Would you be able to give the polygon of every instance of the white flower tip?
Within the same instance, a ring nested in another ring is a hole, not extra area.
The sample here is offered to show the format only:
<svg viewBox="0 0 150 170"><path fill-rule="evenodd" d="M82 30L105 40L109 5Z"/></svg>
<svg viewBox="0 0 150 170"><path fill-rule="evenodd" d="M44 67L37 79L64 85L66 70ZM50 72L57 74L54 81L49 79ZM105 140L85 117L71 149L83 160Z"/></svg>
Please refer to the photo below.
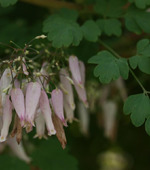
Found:
<svg viewBox="0 0 150 170"><path fill-rule="evenodd" d="M75 110L75 103L71 103L71 106L70 106L72 110Z"/></svg>
<svg viewBox="0 0 150 170"><path fill-rule="evenodd" d="M52 129L48 131L48 136L55 135L56 134L56 130L54 129Z"/></svg>
<svg viewBox="0 0 150 170"><path fill-rule="evenodd" d="M5 142L6 141L6 137L2 136L0 136L0 142Z"/></svg>

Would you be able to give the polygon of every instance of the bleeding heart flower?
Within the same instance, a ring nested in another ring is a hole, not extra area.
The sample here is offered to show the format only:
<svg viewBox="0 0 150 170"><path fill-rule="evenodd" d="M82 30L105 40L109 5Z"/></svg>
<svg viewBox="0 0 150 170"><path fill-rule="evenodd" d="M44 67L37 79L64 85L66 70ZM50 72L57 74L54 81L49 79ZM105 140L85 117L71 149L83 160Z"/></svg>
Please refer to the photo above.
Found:
<svg viewBox="0 0 150 170"><path fill-rule="evenodd" d="M38 106L41 93L41 87L39 83L35 82L31 82L27 85L26 94L25 106L26 108L26 121L31 124L34 125L34 119L37 107Z"/></svg>
<svg viewBox="0 0 150 170"><path fill-rule="evenodd" d="M60 77L61 85L63 93L63 95L65 99L65 100L73 111L75 108L75 106L74 99L72 86L70 82L67 77L69 77L69 74L66 69L64 69L64 68L60 70Z"/></svg>
<svg viewBox="0 0 150 170"><path fill-rule="evenodd" d="M21 124L21 126L24 126L25 114L25 106L24 99L24 95L21 89L19 88L13 88L11 91L11 98L13 105L20 120Z"/></svg>
<svg viewBox="0 0 150 170"><path fill-rule="evenodd" d="M5 104L3 110L3 115L2 119L3 121L3 125L1 131L0 142L4 142L6 139L9 131L9 127L11 123L12 119L12 104L9 98L9 95L6 95L6 99Z"/></svg>
<svg viewBox="0 0 150 170"><path fill-rule="evenodd" d="M41 91L40 102L40 108L44 116L48 132L48 136L49 134L50 136L56 134L56 132L52 121L52 117L51 117L52 115L50 106L48 97L45 91L43 90Z"/></svg>
<svg viewBox="0 0 150 170"><path fill-rule="evenodd" d="M60 89L56 89L52 91L51 96L51 100L52 106L56 115L57 115L62 122L63 122L64 126L67 126L67 124L64 118L63 103L63 94L61 90Z"/></svg>
<svg viewBox="0 0 150 170"><path fill-rule="evenodd" d="M77 84L82 87L83 82L82 82L81 78L81 74L80 71L78 58L75 56L70 56L69 59L69 66L73 79L76 80Z"/></svg>

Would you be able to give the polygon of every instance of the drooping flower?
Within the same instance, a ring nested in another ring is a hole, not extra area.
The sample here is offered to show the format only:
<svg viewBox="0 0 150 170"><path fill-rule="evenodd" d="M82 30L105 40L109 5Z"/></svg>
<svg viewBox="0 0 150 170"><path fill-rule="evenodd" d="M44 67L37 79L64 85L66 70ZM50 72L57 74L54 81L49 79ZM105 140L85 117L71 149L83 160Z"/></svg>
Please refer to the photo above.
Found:
<svg viewBox="0 0 150 170"><path fill-rule="evenodd" d="M66 100L65 96L64 98L64 108L66 119L69 123L72 123L74 119L74 111L70 106Z"/></svg>
<svg viewBox="0 0 150 170"><path fill-rule="evenodd" d="M103 111L104 123L104 130L105 136L111 139L112 140L114 140L115 134L114 135L115 128L116 120L117 106L115 102L111 101L105 101L102 106Z"/></svg>
<svg viewBox="0 0 150 170"><path fill-rule="evenodd" d="M10 123L11 125L12 117L12 104L9 98L9 95L6 95L6 99L5 104L3 110L3 114L2 118L3 124L1 131L0 142L4 142L6 139L8 134Z"/></svg>
<svg viewBox="0 0 150 170"><path fill-rule="evenodd" d="M64 126L67 126L67 124L64 118L63 103L63 94L61 90L60 89L56 89L52 91L51 96L51 100L52 106L56 115L57 115L62 122L63 122Z"/></svg>
<svg viewBox="0 0 150 170"><path fill-rule="evenodd" d="M85 87L82 88L78 86L78 85L74 79L74 85L79 98L85 105L87 107L88 107L88 103L87 98Z"/></svg>
<svg viewBox="0 0 150 170"><path fill-rule="evenodd" d="M79 67L81 78L83 84L82 88L80 85L79 87L77 81L73 78L75 88L79 98L85 105L87 107L88 107L88 103L87 98L85 86L85 67L83 62L81 61L79 61Z"/></svg>
<svg viewBox="0 0 150 170"><path fill-rule="evenodd" d="M82 83L85 84L85 66L83 62L81 61L79 61L79 65L81 77Z"/></svg>
<svg viewBox="0 0 150 170"><path fill-rule="evenodd" d="M37 109L35 118L36 128L36 135L33 137L36 138L38 137L39 139L46 138L45 131L45 121L43 115L44 114L42 114L40 109Z"/></svg>
<svg viewBox="0 0 150 170"><path fill-rule="evenodd" d="M18 146L18 144L15 137L12 138L9 138L7 141L7 143L10 147L14 154L20 159L26 162L26 163L30 163L31 162L31 158L27 155L21 142Z"/></svg>
<svg viewBox="0 0 150 170"><path fill-rule="evenodd" d="M75 56L70 56L69 59L69 67L73 78L76 82L78 85L82 87L83 81L82 83L80 71L78 58Z"/></svg>
<svg viewBox="0 0 150 170"><path fill-rule="evenodd" d="M64 95L63 95L65 99L65 100L71 108L73 111L75 108L75 106L74 99L72 86L70 82L67 77L69 77L69 74L65 68L64 68L60 70L60 79L62 87L62 90Z"/></svg>
<svg viewBox="0 0 150 170"><path fill-rule="evenodd" d="M27 85L26 94L25 106L26 110L25 108L26 112L26 121L32 125L34 125L34 119L36 111L39 101L41 93L41 87L39 83L35 82L31 82Z"/></svg>
<svg viewBox="0 0 150 170"><path fill-rule="evenodd" d="M11 84L12 79L11 72L9 68L5 69L5 70L2 75L0 82L0 92L2 103L3 106L5 103L6 96L6 92L10 89L12 85ZM14 71L13 73L12 73L14 77L15 75Z"/></svg>
<svg viewBox="0 0 150 170"><path fill-rule="evenodd" d="M21 89L19 88L13 88L11 91L11 98L13 105L20 120L21 124L21 126L24 126L25 114L25 108L24 95Z"/></svg>
<svg viewBox="0 0 150 170"><path fill-rule="evenodd" d="M48 132L49 137L50 136L56 134L56 132L52 121L52 117L51 117L52 115L50 106L48 97L45 91L43 90L41 91L40 102L40 108L44 116Z"/></svg>
<svg viewBox="0 0 150 170"><path fill-rule="evenodd" d="M79 121L80 125L80 129L83 134L87 136L89 132L89 114L87 108L86 109L84 105L80 100L77 105L78 107L77 106L78 110L78 112L80 123Z"/></svg>

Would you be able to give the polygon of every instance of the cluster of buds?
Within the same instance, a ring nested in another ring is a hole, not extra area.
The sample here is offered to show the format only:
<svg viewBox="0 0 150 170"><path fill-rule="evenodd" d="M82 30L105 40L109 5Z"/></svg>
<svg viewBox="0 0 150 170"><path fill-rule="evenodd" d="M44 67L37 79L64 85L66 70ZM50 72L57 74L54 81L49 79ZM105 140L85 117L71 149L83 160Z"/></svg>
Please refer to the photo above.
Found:
<svg viewBox="0 0 150 170"><path fill-rule="evenodd" d="M4 142L9 135L11 122L13 124L12 129L10 136L12 137L16 136L17 143L20 143L22 136L22 130L24 130L28 133L32 131L33 127L36 127L36 133L35 137L42 138L42 137L47 138L47 136L56 135L58 139L61 143L62 147L65 148L66 142L65 132L64 131L63 126L67 126L67 122L71 122L75 119L74 116L75 105L73 91L73 85L76 91L79 98L84 104L87 108L88 105L85 87L85 67L83 62L79 61L76 56L69 56L69 67L61 68L59 70L59 75L60 83L54 85L56 87L50 90L49 85L50 87L51 76L56 75L48 70L49 64L45 62L42 66L41 70L30 73L28 67L24 58L17 58L13 62L21 61L21 63L17 70L14 66L9 60L8 63L9 67L5 68L2 74L0 82L0 117L2 120L0 136L0 142ZM31 73L32 75L30 78Z"/></svg>

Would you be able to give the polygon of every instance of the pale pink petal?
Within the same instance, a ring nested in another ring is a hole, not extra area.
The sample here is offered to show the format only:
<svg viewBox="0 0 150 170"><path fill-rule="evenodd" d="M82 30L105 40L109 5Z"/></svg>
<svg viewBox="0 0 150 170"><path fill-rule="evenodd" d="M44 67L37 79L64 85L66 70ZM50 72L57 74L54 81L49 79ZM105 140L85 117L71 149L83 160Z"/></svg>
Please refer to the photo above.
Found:
<svg viewBox="0 0 150 170"><path fill-rule="evenodd" d="M12 137L14 138L9 138L7 141L7 143L15 155L20 159L26 162L26 163L30 163L31 162L31 158L27 155L21 142L18 146L17 140L16 142L16 137Z"/></svg>
<svg viewBox="0 0 150 170"><path fill-rule="evenodd" d="M69 74L66 69L64 69L64 68L60 70L60 79L62 87L62 89L64 96L65 100L72 109L73 111L75 108L75 106L74 99L72 86L70 82L67 77L69 77Z"/></svg>
<svg viewBox="0 0 150 170"><path fill-rule="evenodd" d="M78 85L82 86L82 82L83 83L81 79L81 75L80 71L78 58L75 56L70 56L69 59L69 66L73 79L75 79Z"/></svg>
<svg viewBox="0 0 150 170"><path fill-rule="evenodd" d="M78 86L78 85L74 79L74 85L79 98L84 104L87 108L88 106L88 104L86 92L84 85L83 87Z"/></svg>
<svg viewBox="0 0 150 170"><path fill-rule="evenodd" d="M63 94L61 90L60 89L56 89L52 91L51 96L51 100L52 106L56 115L57 115L62 122L63 122L64 126L67 126L66 122L64 118L63 103Z"/></svg>
<svg viewBox="0 0 150 170"><path fill-rule="evenodd" d="M70 106L66 100L64 96L64 108L66 119L69 123L72 123L74 119L74 111Z"/></svg>
<svg viewBox="0 0 150 170"><path fill-rule="evenodd" d="M4 106L6 97L6 92L3 91L7 91L11 88L12 84L11 86L12 79L11 72L9 68L8 68L6 69L5 70L2 75L0 83L0 92L2 100L2 103ZM15 74L13 71L13 76L14 78Z"/></svg>
<svg viewBox="0 0 150 170"><path fill-rule="evenodd" d="M14 84L15 88L20 88L20 83L18 79L15 79Z"/></svg>
<svg viewBox="0 0 150 170"><path fill-rule="evenodd" d="M42 113L40 109L38 109L36 113L35 121L36 125L36 135L33 137L36 138L38 137L39 139L46 138L45 133L45 121Z"/></svg>
<svg viewBox="0 0 150 170"><path fill-rule="evenodd" d="M79 65L81 77L82 83L85 84L85 66L83 62L81 61L79 61Z"/></svg>
<svg viewBox="0 0 150 170"><path fill-rule="evenodd" d="M25 99L26 106L25 104L26 108L26 118L27 122L28 122L33 125L34 125L34 119L36 111L39 101L41 93L41 87L39 83L35 82L32 82L28 83L26 91L26 101Z"/></svg>
<svg viewBox="0 0 150 170"><path fill-rule="evenodd" d="M1 131L0 142L4 142L6 139L9 131L9 127L11 123L12 119L12 104L9 98L9 95L6 95L6 100L3 110L3 115L2 119L3 121L3 125Z"/></svg>
<svg viewBox="0 0 150 170"><path fill-rule="evenodd" d="M102 106L104 119L104 130L105 136L111 139L113 138L114 132L113 134L115 126L116 122L116 119L117 107L116 103L112 101L105 101Z"/></svg>
<svg viewBox="0 0 150 170"><path fill-rule="evenodd" d="M13 88L11 91L11 99L14 107L19 118L21 122L21 125L24 126L25 114L25 106L24 99L24 95L21 89L19 88Z"/></svg>
<svg viewBox="0 0 150 170"><path fill-rule="evenodd" d="M45 91L43 90L41 91L40 102L40 108L44 116L48 132L48 136L49 134L50 136L56 134L56 132L52 121L52 117L51 117L52 115L50 106L48 97Z"/></svg>

